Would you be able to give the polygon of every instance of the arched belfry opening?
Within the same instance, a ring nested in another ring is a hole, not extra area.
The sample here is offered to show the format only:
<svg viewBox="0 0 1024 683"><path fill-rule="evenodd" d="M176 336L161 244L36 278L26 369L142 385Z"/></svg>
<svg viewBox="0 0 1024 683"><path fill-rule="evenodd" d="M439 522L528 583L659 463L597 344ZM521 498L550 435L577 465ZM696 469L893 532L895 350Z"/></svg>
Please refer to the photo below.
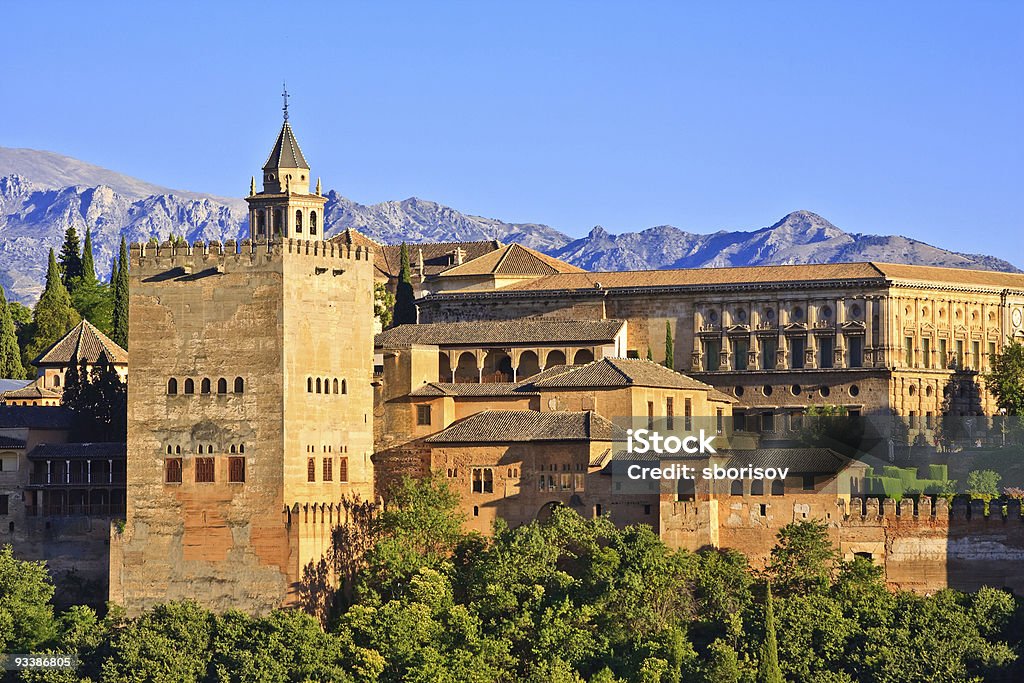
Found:
<svg viewBox="0 0 1024 683"><path fill-rule="evenodd" d="M282 125L265 164L262 169L262 189L257 190L257 180L255 176L251 179L249 195L246 199L249 205L250 238L255 242L277 241L281 239L322 240L322 230L318 229L317 216L322 215L326 199L322 196L319 179L315 191L310 190L312 177L310 167L304 156L289 120L288 94L286 90L283 94L285 100Z"/></svg>

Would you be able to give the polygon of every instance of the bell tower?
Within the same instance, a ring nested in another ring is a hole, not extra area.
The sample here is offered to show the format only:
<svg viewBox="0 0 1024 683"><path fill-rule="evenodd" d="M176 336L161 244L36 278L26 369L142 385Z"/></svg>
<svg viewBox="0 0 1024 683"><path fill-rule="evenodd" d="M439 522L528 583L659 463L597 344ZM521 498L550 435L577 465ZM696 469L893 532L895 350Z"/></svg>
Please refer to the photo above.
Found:
<svg viewBox="0 0 1024 683"><path fill-rule="evenodd" d="M249 195L246 199L249 205L250 239L256 242L273 242L285 238L315 241L323 240L323 208L327 200L322 195L318 178L315 193L310 193L311 174L309 166L304 157L289 122L288 95L286 87L283 91L283 124L275 143L263 168L262 191L257 192L255 176L251 181Z"/></svg>

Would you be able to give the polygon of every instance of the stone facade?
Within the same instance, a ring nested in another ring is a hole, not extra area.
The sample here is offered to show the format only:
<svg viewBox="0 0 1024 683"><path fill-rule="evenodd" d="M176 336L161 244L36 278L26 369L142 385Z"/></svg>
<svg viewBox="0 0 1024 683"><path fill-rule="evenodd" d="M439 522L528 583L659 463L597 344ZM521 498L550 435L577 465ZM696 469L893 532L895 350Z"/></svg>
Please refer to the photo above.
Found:
<svg viewBox="0 0 1024 683"><path fill-rule="evenodd" d="M111 598L136 612L160 600L193 597L212 607L263 611L293 600L303 567L322 556L343 495L372 496L372 254L318 241L283 239L276 242L153 248L134 244L131 252L130 343L132 379L129 389L128 511L124 532L112 537Z"/></svg>

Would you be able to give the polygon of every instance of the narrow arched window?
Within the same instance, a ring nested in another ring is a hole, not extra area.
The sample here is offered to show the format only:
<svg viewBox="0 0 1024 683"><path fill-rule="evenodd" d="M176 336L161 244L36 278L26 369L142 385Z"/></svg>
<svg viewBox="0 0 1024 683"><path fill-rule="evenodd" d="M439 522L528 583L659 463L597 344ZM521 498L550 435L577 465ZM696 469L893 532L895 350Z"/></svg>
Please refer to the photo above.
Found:
<svg viewBox="0 0 1024 683"><path fill-rule="evenodd" d="M309 222L310 226L309 231L311 235L317 235L317 218L315 210L310 212Z"/></svg>
<svg viewBox="0 0 1024 683"><path fill-rule="evenodd" d="M54 376L53 383L54 387L60 387L61 385L61 377L59 374Z"/></svg>
<svg viewBox="0 0 1024 683"><path fill-rule="evenodd" d="M198 454L202 455L203 453L204 455L204 448L202 444L201 443L198 447Z"/></svg>
<svg viewBox="0 0 1024 683"><path fill-rule="evenodd" d="M322 381L320 377L316 378L316 393L318 394L322 393Z"/></svg>
<svg viewBox="0 0 1024 683"><path fill-rule="evenodd" d="M347 394L347 382L344 378L341 383L341 393L343 394Z"/></svg>
<svg viewBox="0 0 1024 683"><path fill-rule="evenodd" d="M230 452L231 454L235 454L237 451L236 452L236 447L233 443L230 447Z"/></svg>
<svg viewBox="0 0 1024 683"><path fill-rule="evenodd" d="M178 384L176 378L169 378L167 386L167 393L170 395L177 395L178 391Z"/></svg>
<svg viewBox="0 0 1024 683"><path fill-rule="evenodd" d="M190 395L194 393L194 382L191 378L187 378L184 383L184 394Z"/></svg>
<svg viewBox="0 0 1024 683"><path fill-rule="evenodd" d="M227 379L221 377L218 381L217 390L218 394L226 394L228 389Z"/></svg>
<svg viewBox="0 0 1024 683"><path fill-rule="evenodd" d="M234 393L244 393L244 380L240 377L236 377L234 381Z"/></svg>
<svg viewBox="0 0 1024 683"><path fill-rule="evenodd" d="M201 383L201 394L207 394L211 393L211 382L209 378L204 378Z"/></svg>
<svg viewBox="0 0 1024 683"><path fill-rule="evenodd" d="M181 449L180 445L176 446L175 447L175 454L179 454L181 453Z"/></svg>
<svg viewBox="0 0 1024 683"><path fill-rule="evenodd" d="M295 215L295 233L302 233L302 214L301 210L296 210Z"/></svg>
<svg viewBox="0 0 1024 683"><path fill-rule="evenodd" d="M307 392L312 394L313 390L313 378L309 377L307 379Z"/></svg>
<svg viewBox="0 0 1024 683"><path fill-rule="evenodd" d="M172 447L171 445L167 445L166 449L166 453L168 454L172 454Z"/></svg>
<svg viewBox="0 0 1024 683"><path fill-rule="evenodd" d="M333 388L333 394L339 394L339 382L337 378L334 378L333 381L332 390Z"/></svg>
<svg viewBox="0 0 1024 683"><path fill-rule="evenodd" d="M239 447L239 452L240 454L244 454L245 452L244 444L240 444Z"/></svg>

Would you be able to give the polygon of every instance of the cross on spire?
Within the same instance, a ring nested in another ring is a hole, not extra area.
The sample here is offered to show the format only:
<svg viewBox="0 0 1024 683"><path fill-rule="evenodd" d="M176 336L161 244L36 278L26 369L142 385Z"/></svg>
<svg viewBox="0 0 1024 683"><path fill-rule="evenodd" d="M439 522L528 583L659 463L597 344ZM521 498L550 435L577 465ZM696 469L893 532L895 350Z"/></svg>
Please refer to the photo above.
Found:
<svg viewBox="0 0 1024 683"><path fill-rule="evenodd" d="M283 81L283 90L282 95L284 104L282 109L283 111L283 119L286 123L289 119L288 106L288 95L285 83Z"/></svg>

